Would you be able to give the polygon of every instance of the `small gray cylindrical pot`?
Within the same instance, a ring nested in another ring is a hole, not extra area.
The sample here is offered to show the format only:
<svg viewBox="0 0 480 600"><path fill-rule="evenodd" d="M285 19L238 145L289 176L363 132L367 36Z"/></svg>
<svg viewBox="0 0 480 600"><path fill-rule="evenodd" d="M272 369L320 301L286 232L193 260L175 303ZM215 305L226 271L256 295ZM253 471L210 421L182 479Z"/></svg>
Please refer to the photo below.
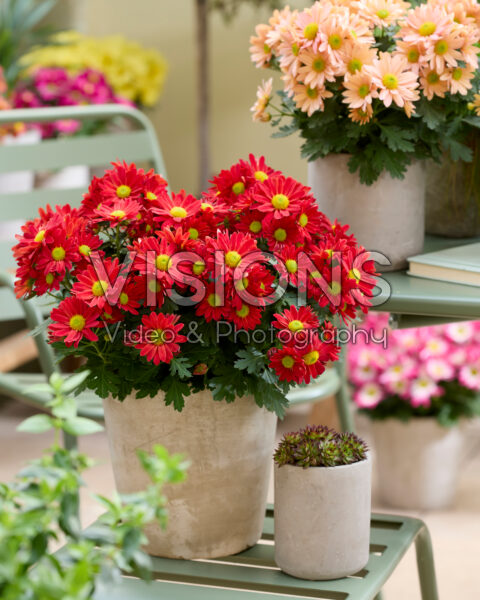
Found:
<svg viewBox="0 0 480 600"><path fill-rule="evenodd" d="M392 507L407 509L428 510L446 508L453 502L457 488L462 456L464 435L461 427L446 428L439 425L435 418L421 417L411 419L407 422L391 419L373 422L372 427L375 451L375 460L378 477L378 488L381 501Z"/></svg>
<svg viewBox="0 0 480 600"><path fill-rule="evenodd" d="M421 253L423 249L425 221L425 198L426 178L423 163L415 162L409 166L403 180L392 178L389 173L383 172L375 183L369 186L361 184L358 173L350 173L348 169L349 154L333 154L309 163L308 170L308 181L320 209L331 220L337 219L344 225L350 225L349 232L354 234L360 244L370 251L375 251L387 256L392 266L379 266L380 271L398 270L406 267L408 257Z"/></svg>
<svg viewBox="0 0 480 600"><path fill-rule="evenodd" d="M360 571L368 562L369 550L371 506L371 458L350 465L331 467L315 467L305 468L289 465L275 466L275 561L284 572L299 578L314 580L326 580L344 577Z"/></svg>
<svg viewBox="0 0 480 600"><path fill-rule="evenodd" d="M184 453L191 463L185 481L164 488L167 499L168 521L165 531L156 523L148 525L145 532L149 541L146 551L153 555L171 558L212 558L234 554L254 545L261 536L265 511L276 426L276 415L256 405L252 397L237 398L233 403L215 402L210 391L204 391L185 397L185 407L181 413L165 405L163 392L156 397L136 399L132 394L122 402L111 399L104 400L106 426L116 486L119 493L131 493L144 489L150 480L141 466L136 453L139 448L149 452L154 444L163 444L170 453Z"/></svg>

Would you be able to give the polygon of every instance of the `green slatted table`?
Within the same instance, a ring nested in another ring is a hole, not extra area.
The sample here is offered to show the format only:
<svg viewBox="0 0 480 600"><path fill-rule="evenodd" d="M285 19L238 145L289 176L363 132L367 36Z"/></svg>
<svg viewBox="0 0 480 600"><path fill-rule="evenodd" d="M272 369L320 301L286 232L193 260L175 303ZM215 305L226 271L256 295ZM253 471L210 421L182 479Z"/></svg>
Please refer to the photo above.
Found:
<svg viewBox="0 0 480 600"><path fill-rule="evenodd" d="M147 583L130 576L124 576L119 583L96 591L96 600L197 600L281 600L287 598L294 600L305 598L344 600L371 600L379 596L380 591L409 547L415 542L418 568L423 600L438 600L432 550L429 533L424 523L418 519L394 515L372 514L370 560L363 570L353 576L331 581L309 581L295 578L282 573L275 564L273 535L274 527L273 510L269 507L266 514L262 538L257 545L239 554L219 559L190 561L153 558L154 581Z"/></svg>

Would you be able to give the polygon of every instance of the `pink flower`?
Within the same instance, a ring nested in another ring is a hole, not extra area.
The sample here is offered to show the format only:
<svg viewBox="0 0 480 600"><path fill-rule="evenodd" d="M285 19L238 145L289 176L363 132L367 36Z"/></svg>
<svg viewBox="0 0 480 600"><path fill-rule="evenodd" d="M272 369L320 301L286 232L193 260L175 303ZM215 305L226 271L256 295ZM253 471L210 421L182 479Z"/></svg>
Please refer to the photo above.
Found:
<svg viewBox="0 0 480 600"><path fill-rule="evenodd" d="M455 371L453 367L446 359L440 358L430 358L425 364L425 372L432 380L437 381L447 381L453 379L455 375Z"/></svg>
<svg viewBox="0 0 480 600"><path fill-rule="evenodd" d="M474 325L470 322L462 322L458 323L450 323L445 326L445 331L446 337L456 344L463 344L469 342L472 338L474 334Z"/></svg>
<svg viewBox="0 0 480 600"><path fill-rule="evenodd" d="M431 398L442 394L442 389L431 379L425 376L420 376L414 380L411 384L409 392L411 403L413 407L426 406L428 407L431 403Z"/></svg>
<svg viewBox="0 0 480 600"><path fill-rule="evenodd" d="M475 365L465 365L460 369L459 376L459 380L461 384L468 388L473 390L480 391L480 364Z"/></svg>
<svg viewBox="0 0 480 600"><path fill-rule="evenodd" d="M384 397L384 393L382 390L381 386L373 382L369 382L362 387L357 390L354 394L354 400L359 408L364 408L371 409L377 406L381 402Z"/></svg>

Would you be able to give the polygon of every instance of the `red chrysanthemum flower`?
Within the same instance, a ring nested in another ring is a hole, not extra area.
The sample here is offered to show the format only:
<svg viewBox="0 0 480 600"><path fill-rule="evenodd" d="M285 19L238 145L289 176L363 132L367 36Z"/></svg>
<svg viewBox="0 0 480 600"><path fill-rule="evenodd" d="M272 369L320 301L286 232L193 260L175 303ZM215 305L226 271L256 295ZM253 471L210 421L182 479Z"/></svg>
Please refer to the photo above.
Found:
<svg viewBox="0 0 480 600"><path fill-rule="evenodd" d="M102 194L102 190L101 186L102 180L99 178L94 176L91 182L86 194L84 194L80 209L81 216L89 217L93 215L95 210L99 208L105 200Z"/></svg>
<svg viewBox="0 0 480 600"><path fill-rule="evenodd" d="M253 329L260 324L262 317L262 309L258 307L252 306L246 303L242 303L236 308L232 308L229 320L233 321L237 329L249 330Z"/></svg>
<svg viewBox="0 0 480 600"><path fill-rule="evenodd" d="M182 189L178 194L172 193L171 196L163 196L161 205L152 207L152 211L156 216L155 220L163 224L177 226L181 224L190 217L196 216L199 213L201 204L199 200L192 195L187 193Z"/></svg>
<svg viewBox="0 0 480 600"><path fill-rule="evenodd" d="M82 300L90 306L95 306L102 310L108 302L107 295L114 296L118 290L123 288L125 279L120 273L121 269L117 258L114 259L108 258L94 265L88 265L84 271L78 273L77 279L72 288L72 294L76 297ZM99 270L98 274L95 265Z"/></svg>
<svg viewBox="0 0 480 600"><path fill-rule="evenodd" d="M141 287L137 286L135 281L128 281L121 290L117 303L117 307L123 311L136 315L141 302L145 299L144 291Z"/></svg>
<svg viewBox="0 0 480 600"><path fill-rule="evenodd" d="M105 175L100 179L99 186L102 202L113 202L120 199L128 199L137 201L141 201L145 178L145 174L143 169L138 169L134 164L128 165L125 162L119 163L112 163L113 169L106 171Z"/></svg>
<svg viewBox="0 0 480 600"><path fill-rule="evenodd" d="M309 344L304 348L300 352L302 359L305 364L307 373L305 379L305 383L310 383L310 378L315 379L321 375L325 370L326 363L330 361L337 360L340 349L333 341L327 342L321 341L316 333L309 340ZM330 325L331 339L333 340L334 336L333 327Z"/></svg>
<svg viewBox="0 0 480 600"><path fill-rule="evenodd" d="M250 254L259 251L256 242L249 234L237 232L230 234L219 230L216 239L207 238L207 247L211 252L215 254L210 263L214 261L220 266L225 263L226 273L231 275L236 268L242 266L242 260Z"/></svg>
<svg viewBox="0 0 480 600"><path fill-rule="evenodd" d="M216 230L222 224L226 217L230 214L231 208L218 196L217 192L211 191L207 191L202 194L201 201L201 206L200 208L202 217Z"/></svg>
<svg viewBox="0 0 480 600"><path fill-rule="evenodd" d="M310 196L308 199L301 202L299 208L296 218L296 225L300 234L305 238L303 239L312 240L316 236L324 235L328 232L331 232L331 224L327 217L322 213L320 212L313 196Z"/></svg>
<svg viewBox="0 0 480 600"><path fill-rule="evenodd" d="M145 208L149 210L155 206L160 206L166 197L168 196L167 183L165 179L152 171L149 171L145 176L145 180L143 190L143 204Z"/></svg>
<svg viewBox="0 0 480 600"><path fill-rule="evenodd" d="M298 272L299 268L298 259L298 255L303 249L288 243L280 251L275 254L278 261L277 269L282 283L286 282L296 287L298 283Z"/></svg>
<svg viewBox="0 0 480 600"><path fill-rule="evenodd" d="M264 307L265 303L264 298L274 293L275 276L267 269L262 265L255 263L242 274L232 281L233 285L232 292L227 285L228 292L226 296L234 308L241 308L242 304L246 302L247 304L258 307Z"/></svg>
<svg viewBox="0 0 480 600"><path fill-rule="evenodd" d="M75 238L76 247L79 254L81 260L84 261L90 262L90 256L93 251L97 251L103 257L103 252L98 250L102 244L102 241L99 236L92 233L84 229L84 230L79 231ZM82 268L86 265L81 263Z"/></svg>
<svg viewBox="0 0 480 600"><path fill-rule="evenodd" d="M309 193L309 189L298 182L291 178L286 178L281 175L270 176L265 182L259 184L253 192L253 196L254 202L251 207L265 213L272 213L275 218L297 216L301 202Z"/></svg>
<svg viewBox="0 0 480 600"><path fill-rule="evenodd" d="M73 263L80 258L77 249L74 238L67 238L63 229L49 230L48 241L42 245L38 255L36 268L46 274L51 272L64 275L66 271L72 270Z"/></svg>
<svg viewBox="0 0 480 600"><path fill-rule="evenodd" d="M144 304L152 309L156 307L161 308L165 300L165 288L159 280L153 276L147 277L147 275L139 275L134 278L135 285L139 290L142 296L145 300Z"/></svg>
<svg viewBox="0 0 480 600"><path fill-rule="evenodd" d="M164 239L160 239L155 237L147 237L135 242L130 249L130 256L133 261L132 268L142 275L149 275L160 280L163 286L170 288L173 283L173 279L169 272L172 265L172 257L177 251L175 246Z"/></svg>
<svg viewBox="0 0 480 600"><path fill-rule="evenodd" d="M167 315L153 312L148 315L143 315L142 320L141 342L135 344L135 348L140 350L140 355L145 357L149 361L157 365L161 362L169 364L172 359L180 350L180 344L188 339L178 332L183 328L183 323L179 323L179 315Z"/></svg>
<svg viewBox="0 0 480 600"><path fill-rule="evenodd" d="M273 349L269 354L270 359L269 366L275 371L280 381L291 381L302 384L307 374L306 366L299 353L294 347L284 347L280 349Z"/></svg>
<svg viewBox="0 0 480 600"><path fill-rule="evenodd" d="M244 172L251 174L255 180L259 182L263 182L267 180L269 176L276 175L281 175L281 171L276 171L272 168L267 165L263 156L258 159L251 153L249 156L249 161L241 160L239 162Z"/></svg>
<svg viewBox="0 0 480 600"><path fill-rule="evenodd" d="M89 306L80 299L72 297L68 297L61 302L57 308L52 309L51 314L51 318L53 322L49 327L49 336L51 341L62 340L66 346L73 346L78 347L80 341L84 338L90 341L97 341L98 337L93 330L93 328L99 327L99 311Z"/></svg>
<svg viewBox="0 0 480 600"><path fill-rule="evenodd" d="M138 215L141 218L140 210L141 206L139 202L128 199L121 199L108 204L102 204L99 208L94 211L95 221L100 222L107 221L110 227L115 227L121 224L125 224L133 220L137 219Z"/></svg>
<svg viewBox="0 0 480 600"><path fill-rule="evenodd" d="M265 215L259 211L246 209L238 215L238 220L233 220L232 224L232 228L241 232L248 233L256 238L260 238L264 237L263 226L263 222Z"/></svg>
<svg viewBox="0 0 480 600"><path fill-rule="evenodd" d="M286 245L300 243L302 240L299 229L293 218L290 217L277 219L270 214L263 221L263 225L262 238L266 239L270 251L275 252L281 251Z"/></svg>
<svg viewBox="0 0 480 600"><path fill-rule="evenodd" d="M195 314L198 316L203 316L207 322L214 320L218 321L223 318L231 319L230 309L226 306L220 295L216 292L214 282L207 285L204 297L195 307Z"/></svg>
<svg viewBox="0 0 480 600"><path fill-rule="evenodd" d="M318 328L319 324L318 318L309 306L301 306L297 309L293 304L289 309L285 309L282 314L276 312L273 316L277 318L272 323L274 327L282 331L286 331L294 334L301 331Z"/></svg>
<svg viewBox="0 0 480 600"><path fill-rule="evenodd" d="M237 202L244 202L244 196L248 193L250 189L256 182L255 178L251 175L250 170L245 169L240 163L233 165L229 170L223 170L209 182L213 185L209 191L219 196L221 200L230 206L237 207Z"/></svg>

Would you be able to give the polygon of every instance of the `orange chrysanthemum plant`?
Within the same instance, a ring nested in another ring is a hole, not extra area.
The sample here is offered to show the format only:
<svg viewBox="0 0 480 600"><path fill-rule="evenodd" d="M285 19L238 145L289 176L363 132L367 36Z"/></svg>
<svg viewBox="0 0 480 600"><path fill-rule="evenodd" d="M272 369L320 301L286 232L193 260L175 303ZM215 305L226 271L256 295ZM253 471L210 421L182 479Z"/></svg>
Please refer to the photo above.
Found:
<svg viewBox="0 0 480 600"><path fill-rule="evenodd" d="M19 298L49 295L55 299L48 329L49 340L60 356L75 355L87 359L81 368L91 371L84 384L103 397L111 395L122 400L134 390L138 397L153 396L163 389L166 402L181 411L184 396L207 388L216 400L232 401L237 397L253 395L257 404L283 415L288 389L296 383L306 383L322 374L327 362L337 360L339 349L334 320L350 321L358 311L368 312L376 279L372 258L338 222L331 223L319 210L309 188L271 168L251 155L213 178L211 188L198 199L184 192L169 194L163 177L119 162L100 179L95 177L79 209L66 206L41 210L39 217L26 223L13 251L18 263L16 289Z"/></svg>
<svg viewBox="0 0 480 600"><path fill-rule="evenodd" d="M7 85L2 67L0 67L0 110L8 110L12 108L11 104L5 97L7 90ZM24 124L20 123L15 123L12 125L0 126L0 143L2 142L2 138L9 135L14 136L24 132L25 128Z"/></svg>
<svg viewBox="0 0 480 600"><path fill-rule="evenodd" d="M372 184L384 170L401 179L412 160L430 158L438 160L444 151L449 151L453 159L472 160L472 152L467 143L473 127L480 128L480 82L478 57L480 34L480 4L475 0L432 0L422 3L399 0L320 0L301 12L287 8L275 11L268 24L258 25L251 39L251 57L257 68L269 68L280 71L284 89L278 92L281 106L275 106L272 93L273 78L263 82L257 92L257 99L252 109L254 120L280 125L274 136L280 137L299 131L303 138L302 155L311 160L333 153L351 153L349 166L352 173L358 170L362 183Z"/></svg>

